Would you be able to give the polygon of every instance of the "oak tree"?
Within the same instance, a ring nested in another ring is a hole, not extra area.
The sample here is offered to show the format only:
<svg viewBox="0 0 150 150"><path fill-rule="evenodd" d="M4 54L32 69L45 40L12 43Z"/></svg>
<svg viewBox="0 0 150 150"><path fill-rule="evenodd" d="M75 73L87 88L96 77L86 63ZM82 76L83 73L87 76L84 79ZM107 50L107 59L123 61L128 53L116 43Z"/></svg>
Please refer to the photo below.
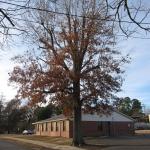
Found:
<svg viewBox="0 0 150 150"><path fill-rule="evenodd" d="M11 72L9 81L16 84L19 88L17 96L18 99L26 98L29 100L30 106L40 102L48 101L58 106L63 106L64 114L72 114L74 119L73 140L74 145L79 145L83 143L81 124L81 117L82 111L105 113L111 100L116 92L120 91L122 83L122 65L128 62L126 57L122 56L119 50L115 48L116 41L115 40L114 27L109 21L112 17L110 13L108 13L103 1L96 0L92 1L79 0L79 1L70 0L60 1L59 5L54 5L57 3L52 3L49 1L44 0L36 2L36 9L30 10L27 19L34 20L34 23L30 21L26 23L28 32L27 36L30 40L38 45L38 51L31 51L22 56L17 56L13 59L18 62L18 66L14 67L13 71ZM55 9L60 13L54 13L54 11L37 11L40 10L50 10Z"/></svg>

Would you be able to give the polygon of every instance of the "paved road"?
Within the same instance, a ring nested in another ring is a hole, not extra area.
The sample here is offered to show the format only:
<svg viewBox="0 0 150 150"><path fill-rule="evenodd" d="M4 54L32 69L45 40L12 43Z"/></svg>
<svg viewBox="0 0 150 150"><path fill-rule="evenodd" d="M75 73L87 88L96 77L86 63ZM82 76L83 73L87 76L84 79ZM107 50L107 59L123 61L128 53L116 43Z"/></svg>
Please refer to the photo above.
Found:
<svg viewBox="0 0 150 150"><path fill-rule="evenodd" d="M3 141L0 140L0 150L30 150L26 148L22 148L24 147L13 142Z"/></svg>
<svg viewBox="0 0 150 150"><path fill-rule="evenodd" d="M100 150L150 150L150 146L113 146L106 148Z"/></svg>

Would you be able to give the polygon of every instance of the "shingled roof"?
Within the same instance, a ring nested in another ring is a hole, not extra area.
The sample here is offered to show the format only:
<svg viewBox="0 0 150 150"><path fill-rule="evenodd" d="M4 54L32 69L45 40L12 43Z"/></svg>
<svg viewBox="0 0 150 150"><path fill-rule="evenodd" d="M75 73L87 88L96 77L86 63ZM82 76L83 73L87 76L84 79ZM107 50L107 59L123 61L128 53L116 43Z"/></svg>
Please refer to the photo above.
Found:
<svg viewBox="0 0 150 150"><path fill-rule="evenodd" d="M53 116L50 118L43 120L41 120L37 122L36 122L32 124L36 124L41 123L54 121L59 120L67 120L72 118L70 117L68 117L62 114Z"/></svg>
<svg viewBox="0 0 150 150"><path fill-rule="evenodd" d="M37 122L33 123L34 124L44 123L53 121L64 120L71 120L74 118L72 117L68 117L62 114L53 116L50 118L43 120L41 120ZM132 121L136 121L134 119L116 110L112 110L112 112L115 112L131 120Z"/></svg>

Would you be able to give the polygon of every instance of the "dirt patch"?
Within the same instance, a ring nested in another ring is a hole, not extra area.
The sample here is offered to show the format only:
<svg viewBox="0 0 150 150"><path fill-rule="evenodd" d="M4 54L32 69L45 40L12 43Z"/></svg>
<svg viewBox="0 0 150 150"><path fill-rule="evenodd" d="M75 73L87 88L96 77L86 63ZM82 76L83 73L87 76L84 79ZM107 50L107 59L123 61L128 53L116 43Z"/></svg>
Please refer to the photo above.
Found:
<svg viewBox="0 0 150 150"><path fill-rule="evenodd" d="M17 138L30 140L41 141L42 142L55 144L62 145L71 145L72 143L72 139L65 138L59 137L54 137L44 136L30 135L21 135L17 136L14 136Z"/></svg>
<svg viewBox="0 0 150 150"><path fill-rule="evenodd" d="M9 138L2 138L2 137L0 137L1 140L6 140L10 142L14 142L16 143L23 146L23 147L28 148L29 150L53 150L53 148L45 148L41 146L35 145L35 144L26 143L26 141L17 141L17 139L33 140L34 141L35 140L35 141L41 141L42 142L48 143L48 141L53 141L53 143L55 143L57 145L56 143L59 143L59 144L61 143L64 142L64 138L54 138L55 137L49 139L49 137L43 137L43 136L41 137L41 136L34 136L32 135L32 136L22 136L22 135L18 136L18 135L11 135L9 140ZM92 144L86 144L80 147L79 147L79 150L80 148L84 150L101 150L102 149L110 146L106 146L106 145L92 145ZM69 139L70 141L72 141L72 139ZM16 139L13 139L13 137L16 138ZM68 141L68 139L65 139L66 140ZM70 145L70 142L69 142L69 145ZM66 149L69 150L69 148ZM66 145L63 145L66 146ZM60 141L58 142L58 141ZM66 141L65 142L66 143ZM72 148L70 147L72 149ZM4 137L5 137L5 136ZM7 136L6 136L7 137ZM47 138L48 138L48 139ZM46 140L45 140L46 139ZM56 141L57 141L57 142ZM52 142L51 142L52 143ZM61 146L61 145L60 146Z"/></svg>

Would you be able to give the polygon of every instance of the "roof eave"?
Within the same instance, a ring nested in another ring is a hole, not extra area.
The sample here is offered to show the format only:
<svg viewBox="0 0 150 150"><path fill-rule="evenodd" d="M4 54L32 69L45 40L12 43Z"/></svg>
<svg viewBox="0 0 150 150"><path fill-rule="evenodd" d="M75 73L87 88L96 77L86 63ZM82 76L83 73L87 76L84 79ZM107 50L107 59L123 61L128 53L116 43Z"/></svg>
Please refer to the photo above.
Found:
<svg viewBox="0 0 150 150"><path fill-rule="evenodd" d="M44 121L45 120L41 121L32 123L33 125L37 124L46 123L57 121L69 120L73 120L69 118L64 118L62 119L55 119Z"/></svg>

